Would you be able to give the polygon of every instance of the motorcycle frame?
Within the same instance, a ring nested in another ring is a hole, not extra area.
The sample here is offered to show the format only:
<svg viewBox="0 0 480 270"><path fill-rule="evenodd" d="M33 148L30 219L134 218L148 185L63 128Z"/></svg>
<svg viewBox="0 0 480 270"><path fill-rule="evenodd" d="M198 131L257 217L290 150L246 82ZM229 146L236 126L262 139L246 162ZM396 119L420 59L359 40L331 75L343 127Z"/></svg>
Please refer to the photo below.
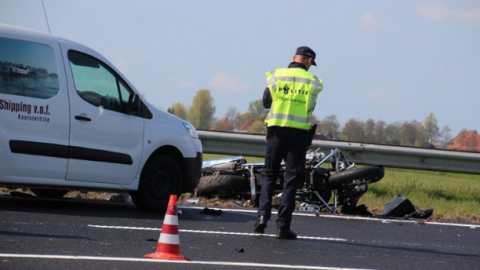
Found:
<svg viewBox="0 0 480 270"><path fill-rule="evenodd" d="M331 150L331 152L322 159L314 166L310 168L314 169L319 167L323 164L328 161L334 165L334 171L337 172L343 170L352 166L357 166L353 163L351 164L345 156L339 149L336 148ZM248 168L250 177L249 178L250 182L251 194L251 200L255 200L257 193L257 188L255 176L255 172L254 171L256 167L263 167L265 163L248 163L240 166ZM323 199L317 191L313 191L313 193L328 210L331 213L336 213L338 209L338 190L334 188L333 193L334 201L333 208ZM309 191L304 190L300 191L300 189L297 193L304 191L305 193ZM318 148L315 152L316 155L318 153L319 149ZM311 163L314 159L313 157L309 162ZM282 166L286 164L282 162ZM343 168L341 168L341 164L343 164ZM309 163L307 166L311 166Z"/></svg>
<svg viewBox="0 0 480 270"><path fill-rule="evenodd" d="M208 161L202 166L202 173L212 173L224 171L236 171L234 172L248 171L249 175L251 200L253 202L259 194L255 175L255 170L265 166L264 162L247 163L243 156L235 156L237 157L225 158L216 160ZM314 155L311 159L306 161L306 167L312 169L318 168L326 162L330 162L332 165L332 170L338 172L352 167L356 167L355 163L350 163L340 149L335 148L330 151L330 153L322 158L316 155L324 154L318 150L320 149L315 150ZM334 200L333 205L328 204L320 195L317 191L313 190L313 195L314 194L320 201L323 206L327 208L329 212L336 213L338 209L338 198L339 196L338 189L332 189ZM303 188L302 189L298 189L297 194L312 192ZM322 159L312 167L312 163L315 159L315 157ZM309 201L302 201L302 203L308 203ZM285 166L284 161L281 166Z"/></svg>

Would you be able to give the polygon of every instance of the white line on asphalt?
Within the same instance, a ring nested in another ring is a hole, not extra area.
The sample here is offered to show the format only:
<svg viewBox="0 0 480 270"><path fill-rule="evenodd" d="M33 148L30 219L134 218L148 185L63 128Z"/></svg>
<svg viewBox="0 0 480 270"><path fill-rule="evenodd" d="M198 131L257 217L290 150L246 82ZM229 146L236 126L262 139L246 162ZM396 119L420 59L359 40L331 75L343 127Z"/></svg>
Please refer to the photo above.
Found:
<svg viewBox="0 0 480 270"><path fill-rule="evenodd" d="M313 213L304 213L294 212L293 215L300 216L314 217L327 218L331 218L346 219L355 220L378 221L384 223L409 223L416 224L419 222L416 220L395 219L385 218L364 217L354 216L350 216L327 214L321 214L318 216ZM440 222L434 221L422 220L420 224L431 225L452 226L461 227L472 228L470 229L480 228L480 224L468 224L445 222ZM219 208L211 208L214 209L219 209L226 212L254 213L257 213L257 210L241 209ZM177 207L180 209L197 209L201 210L206 207L194 206L189 206L183 205ZM272 214L276 214L278 213L272 210Z"/></svg>
<svg viewBox="0 0 480 270"><path fill-rule="evenodd" d="M193 230L179 229L179 232L191 233L210 234L230 235L249 236L275 237L277 236L273 234L268 234L246 233L237 232L215 231L197 230ZM96 225L88 225L88 227L103 229L112 229L135 230L154 230L161 231L161 228L132 227L124 226L118 226ZM307 236L298 236L299 239L319 240L326 241L337 241L344 242L348 240L341 238L312 237Z"/></svg>
<svg viewBox="0 0 480 270"><path fill-rule="evenodd" d="M45 255L23 254L0 254L0 257L7 258L23 258L46 259L80 260L109 261L143 262L148 263L165 263L188 264L213 265L230 266L253 267L261 267L291 269L301 269L324 270L370 270L372 269L352 268L324 267L320 266L291 265L273 264L254 263L240 262L231 262L209 261L175 261L167 260L147 259L131 258L109 257L85 256L77 256L55 255Z"/></svg>

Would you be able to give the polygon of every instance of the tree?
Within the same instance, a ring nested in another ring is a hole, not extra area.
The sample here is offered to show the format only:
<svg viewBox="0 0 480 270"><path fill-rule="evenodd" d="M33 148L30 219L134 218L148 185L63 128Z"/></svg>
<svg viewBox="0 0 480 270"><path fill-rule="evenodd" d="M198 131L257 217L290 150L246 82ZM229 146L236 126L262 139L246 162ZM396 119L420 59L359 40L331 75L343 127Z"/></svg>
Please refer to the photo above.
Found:
<svg viewBox="0 0 480 270"><path fill-rule="evenodd" d="M263 123L264 122L260 120L256 120L247 130L248 133L261 134L266 134L266 129Z"/></svg>
<svg viewBox="0 0 480 270"><path fill-rule="evenodd" d="M398 137L400 142L400 145L411 146L415 145L414 144L416 131L415 132L415 127L411 125L412 124L408 122L404 122L401 126L398 133Z"/></svg>
<svg viewBox="0 0 480 270"><path fill-rule="evenodd" d="M423 124L424 126L424 136L426 141L424 143L426 144L430 144L439 137L440 134L438 125L437 124L437 120L432 112L425 119Z"/></svg>
<svg viewBox="0 0 480 270"><path fill-rule="evenodd" d="M444 126L440 132L440 145L441 147L445 147L450 143L452 139L451 130L449 126L447 125L448 126Z"/></svg>
<svg viewBox="0 0 480 270"><path fill-rule="evenodd" d="M373 143L375 140L375 122L373 119L369 119L365 122L364 129L364 133L365 131L364 138L364 142L368 142Z"/></svg>
<svg viewBox="0 0 480 270"><path fill-rule="evenodd" d="M349 141L363 142L364 140L364 123L358 120L352 119L350 119L345 125L340 136L342 140Z"/></svg>
<svg viewBox="0 0 480 270"><path fill-rule="evenodd" d="M380 120L376 122L374 130L374 142L376 143L383 144L387 143L386 134L386 123L383 121Z"/></svg>
<svg viewBox="0 0 480 270"><path fill-rule="evenodd" d="M229 121L234 121L236 117L240 114L236 107L230 106L225 116L225 118Z"/></svg>
<svg viewBox="0 0 480 270"><path fill-rule="evenodd" d="M385 131L385 140L387 144L396 145L400 145L399 134L400 128L400 124L398 123L394 123L386 126Z"/></svg>
<svg viewBox="0 0 480 270"><path fill-rule="evenodd" d="M259 100L255 100L249 103L249 106L247 112L248 114L249 112L250 116L258 120L264 120L268 112L263 106L263 102L262 99L257 99Z"/></svg>
<svg viewBox="0 0 480 270"><path fill-rule="evenodd" d="M168 108L168 112L175 115L180 118L185 119L187 119L187 111L186 107L182 104L178 102L174 104L173 103L172 107Z"/></svg>
<svg viewBox="0 0 480 270"><path fill-rule="evenodd" d="M196 94L193 100L192 105L189 110L188 115L188 121L194 125L198 129L203 129L205 130L209 128L214 118L215 108L213 104L213 100L208 89L200 89Z"/></svg>
<svg viewBox="0 0 480 270"><path fill-rule="evenodd" d="M310 119L312 125L317 124L317 128L320 122L315 115L312 114L311 119L311 121ZM317 129L318 131L318 128Z"/></svg>
<svg viewBox="0 0 480 270"><path fill-rule="evenodd" d="M335 114L326 116L322 121L320 121L317 128L317 132L325 133L326 132L330 133L334 139L338 139L340 131L339 133L340 124Z"/></svg>
<svg viewBox="0 0 480 270"><path fill-rule="evenodd" d="M400 128L398 135L398 140L399 138L400 145L409 146L425 146L424 143L425 142L424 135L424 128L421 123L420 123L415 120L414 120L410 122L404 122Z"/></svg>
<svg viewBox="0 0 480 270"><path fill-rule="evenodd" d="M235 118L234 120L233 118L233 125L234 129L239 129L247 120L251 118L249 113L245 113L243 114L237 114Z"/></svg>

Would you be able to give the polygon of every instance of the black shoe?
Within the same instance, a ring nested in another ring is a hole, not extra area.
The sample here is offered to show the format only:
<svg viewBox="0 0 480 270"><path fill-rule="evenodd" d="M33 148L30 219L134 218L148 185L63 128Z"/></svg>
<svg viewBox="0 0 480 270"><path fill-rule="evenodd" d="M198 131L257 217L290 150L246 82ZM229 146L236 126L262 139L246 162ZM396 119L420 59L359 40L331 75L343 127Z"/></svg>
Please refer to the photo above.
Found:
<svg viewBox="0 0 480 270"><path fill-rule="evenodd" d="M267 226L267 220L265 216L259 216L256 221L254 225L254 232L257 233L264 233L264 231Z"/></svg>
<svg viewBox="0 0 480 270"><path fill-rule="evenodd" d="M293 240L297 239L297 236L293 231L289 230L278 230L276 236L277 239L280 239Z"/></svg>

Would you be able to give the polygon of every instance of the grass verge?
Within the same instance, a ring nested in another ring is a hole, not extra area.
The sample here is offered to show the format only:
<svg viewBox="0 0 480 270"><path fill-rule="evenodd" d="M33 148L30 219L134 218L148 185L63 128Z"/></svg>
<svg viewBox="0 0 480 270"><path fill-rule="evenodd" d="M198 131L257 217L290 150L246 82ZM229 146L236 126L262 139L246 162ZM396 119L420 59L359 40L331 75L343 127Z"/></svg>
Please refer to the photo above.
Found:
<svg viewBox="0 0 480 270"><path fill-rule="evenodd" d="M362 198L359 203L367 205L371 209L382 209L386 202L390 201L400 194L407 198L415 205L421 209L434 208L434 218L441 220L464 221L480 223L480 175L426 171L402 169L386 168L385 177L380 181L369 186L369 190Z"/></svg>

